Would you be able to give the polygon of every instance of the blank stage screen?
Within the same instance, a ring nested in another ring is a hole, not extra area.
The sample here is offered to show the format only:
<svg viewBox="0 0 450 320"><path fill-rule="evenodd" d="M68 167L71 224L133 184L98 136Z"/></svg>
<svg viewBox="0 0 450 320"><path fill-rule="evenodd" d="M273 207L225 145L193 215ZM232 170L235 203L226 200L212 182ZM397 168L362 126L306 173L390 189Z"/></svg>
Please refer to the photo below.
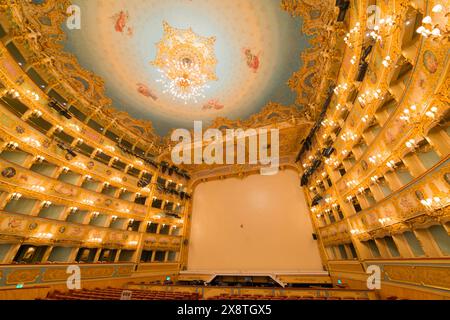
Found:
<svg viewBox="0 0 450 320"><path fill-rule="evenodd" d="M240 273L259 272L296 272L323 271L317 243L312 237L313 230L303 192L300 186L298 174L292 170L285 170L273 176L252 175L242 180L235 178L209 182L198 185L194 193L190 244L189 248L188 271Z"/></svg>

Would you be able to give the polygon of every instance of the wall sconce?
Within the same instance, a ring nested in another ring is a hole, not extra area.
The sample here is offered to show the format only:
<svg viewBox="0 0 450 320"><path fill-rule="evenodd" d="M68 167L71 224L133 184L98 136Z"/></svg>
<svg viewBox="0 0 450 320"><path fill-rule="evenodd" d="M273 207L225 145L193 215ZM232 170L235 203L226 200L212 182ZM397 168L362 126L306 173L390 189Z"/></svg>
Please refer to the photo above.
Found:
<svg viewBox="0 0 450 320"><path fill-rule="evenodd" d="M55 127L55 132L59 133L63 131L64 129L62 126L58 125Z"/></svg>
<svg viewBox="0 0 450 320"><path fill-rule="evenodd" d="M395 161L393 160L391 160L387 162L386 165L386 166L392 170L394 170L397 166Z"/></svg>
<svg viewBox="0 0 450 320"><path fill-rule="evenodd" d="M41 156L36 156L35 158L35 162L42 163L45 159L45 157Z"/></svg>
<svg viewBox="0 0 450 320"><path fill-rule="evenodd" d="M417 142L413 139L409 139L411 140L408 140L405 144L407 148L411 149L411 151L414 151L417 146Z"/></svg>
<svg viewBox="0 0 450 320"><path fill-rule="evenodd" d="M41 203L41 207L44 208L49 208L52 204L52 202L50 201L44 201Z"/></svg>
<svg viewBox="0 0 450 320"><path fill-rule="evenodd" d="M381 96L382 92L380 89L376 89L378 90L368 90L364 93L359 96L358 99L359 103L363 106L365 106L377 100L384 100L384 97Z"/></svg>
<svg viewBox="0 0 450 320"><path fill-rule="evenodd" d="M35 92L28 90L26 90L26 94L32 98L33 100L38 101L40 100L40 96Z"/></svg>
<svg viewBox="0 0 450 320"><path fill-rule="evenodd" d="M369 34L377 43L377 41L381 42L384 36L384 38L390 36L392 33L392 28L395 24L395 23L394 19L390 16L388 16L385 18L380 19L378 24L373 27L373 32L372 30Z"/></svg>
<svg viewBox="0 0 450 320"><path fill-rule="evenodd" d="M421 118L418 112L417 111L417 107L416 105L412 105L408 108L405 108L402 113L400 117L401 120L406 122L409 123L413 123L420 122L420 118Z"/></svg>
<svg viewBox="0 0 450 320"><path fill-rule="evenodd" d="M438 108L436 107L432 107L430 110L425 113L426 116L432 119L434 119L435 118L438 111Z"/></svg>
<svg viewBox="0 0 450 320"><path fill-rule="evenodd" d="M421 200L421 204L427 209L430 211L433 211L438 210L444 208L448 206L449 199L448 197L444 198L444 202L441 198L442 197L434 196L436 197L432 197L425 199Z"/></svg>
<svg viewBox="0 0 450 320"><path fill-rule="evenodd" d="M46 188L42 186L38 185L33 185L31 186L31 190L32 190L36 192L45 192Z"/></svg>
<svg viewBox="0 0 450 320"><path fill-rule="evenodd" d="M90 206L94 205L94 201L89 199L84 199L82 202L85 204L90 205Z"/></svg>
<svg viewBox="0 0 450 320"><path fill-rule="evenodd" d="M326 126L333 127L337 124L332 120L330 120L326 119L322 121L321 124L324 127L328 127Z"/></svg>
<svg viewBox="0 0 450 320"><path fill-rule="evenodd" d="M18 98L20 97L20 93L15 89L11 89L4 91L2 95L7 95L11 97L12 98Z"/></svg>
<svg viewBox="0 0 450 320"><path fill-rule="evenodd" d="M41 143L37 140L31 137L26 137L22 139L25 143L33 146L36 148L40 148L41 147Z"/></svg>
<svg viewBox="0 0 450 320"><path fill-rule="evenodd" d="M336 106L336 110L339 111L347 110L348 109L347 106L342 106L341 104L337 104Z"/></svg>
<svg viewBox="0 0 450 320"><path fill-rule="evenodd" d="M385 218L381 218L377 220L383 225L385 225L391 222L392 220L391 218L387 217Z"/></svg>
<svg viewBox="0 0 450 320"><path fill-rule="evenodd" d="M334 158L329 158L325 160L325 162L328 166L332 166L337 167L339 166L339 161L338 161Z"/></svg>
<svg viewBox="0 0 450 320"><path fill-rule="evenodd" d="M382 62L383 66L387 68L391 65L392 61L391 62L391 58L390 56L386 56Z"/></svg>
<svg viewBox="0 0 450 320"><path fill-rule="evenodd" d="M370 162L375 165L376 165L381 162L383 157L382 154L378 153L378 154L372 156L368 158L369 162Z"/></svg>
<svg viewBox="0 0 450 320"><path fill-rule="evenodd" d="M17 192L13 193L12 192L10 199L11 200L15 201L19 200L22 196L22 194L20 193L15 193Z"/></svg>
<svg viewBox="0 0 450 320"><path fill-rule="evenodd" d="M62 167L62 172L65 173L69 172L70 170L70 168L66 167Z"/></svg>
<svg viewBox="0 0 450 320"><path fill-rule="evenodd" d="M77 125L72 123L68 125L70 128L78 132L82 131L81 130L81 128Z"/></svg>
<svg viewBox="0 0 450 320"><path fill-rule="evenodd" d="M11 149L9 150L14 150L18 148L19 144L16 142L11 142L13 141L9 142L8 142L6 146L6 148Z"/></svg>
<svg viewBox="0 0 450 320"><path fill-rule="evenodd" d="M69 209L70 213L76 213L78 210L78 208L76 207L70 207Z"/></svg>
<svg viewBox="0 0 450 320"><path fill-rule="evenodd" d="M350 141L356 141L358 137L358 135L352 132L349 132L345 133L341 135L341 139L345 142Z"/></svg>
<svg viewBox="0 0 450 320"><path fill-rule="evenodd" d="M78 161L73 164L75 165L82 169L86 170L87 168L85 164L81 162L78 162Z"/></svg>
<svg viewBox="0 0 450 320"><path fill-rule="evenodd" d="M353 28L349 30L349 31L344 38L344 42L348 45L349 48L353 48L357 40L359 34L361 30L359 21L357 22Z"/></svg>
<svg viewBox="0 0 450 320"><path fill-rule="evenodd" d="M38 118L42 116L42 112L39 110L35 109L34 111L33 109L32 115Z"/></svg>
<svg viewBox="0 0 450 320"><path fill-rule="evenodd" d="M347 187L349 187L349 188L357 186L359 183L357 180L351 180L346 183Z"/></svg>
<svg viewBox="0 0 450 320"><path fill-rule="evenodd" d="M114 152L115 150L116 149L112 146L108 146L110 145L106 146L105 145L105 149L106 149L111 152Z"/></svg>
<svg viewBox="0 0 450 320"><path fill-rule="evenodd" d="M447 36L449 32L447 25L445 31L439 27L439 23L433 22L433 18L430 16L425 16L422 21L422 25L415 31L419 34L426 38L430 38L434 40L439 38L443 36ZM447 21L446 17L448 16L448 10L444 11L444 7L440 4L436 4L432 9L432 14L434 14L435 18L439 18L445 22Z"/></svg>
<svg viewBox="0 0 450 320"><path fill-rule="evenodd" d="M53 234L51 233L39 233L35 235L36 238L45 239L49 239L53 238Z"/></svg>
<svg viewBox="0 0 450 320"><path fill-rule="evenodd" d="M378 181L380 178L376 175L371 177L371 181L374 183L378 183Z"/></svg>
<svg viewBox="0 0 450 320"><path fill-rule="evenodd" d="M334 87L334 92L337 96L340 93L342 93L348 90L348 84L346 83L345 83L338 85L335 89Z"/></svg>

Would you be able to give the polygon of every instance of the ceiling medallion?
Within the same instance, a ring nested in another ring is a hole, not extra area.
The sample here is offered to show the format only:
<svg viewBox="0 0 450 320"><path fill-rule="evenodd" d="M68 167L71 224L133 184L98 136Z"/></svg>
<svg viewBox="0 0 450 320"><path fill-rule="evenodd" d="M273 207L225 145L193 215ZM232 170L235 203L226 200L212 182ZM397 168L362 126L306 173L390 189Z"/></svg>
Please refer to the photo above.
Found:
<svg viewBox="0 0 450 320"><path fill-rule="evenodd" d="M163 84L164 89L163 93L170 93L174 99L179 99L183 100L185 104L192 101L197 103L199 98L205 98L205 89L209 88L208 82L218 80L215 71L217 63L214 51L215 37L202 37L193 32L191 28L186 30L172 28L167 22L163 22L164 32L163 38L157 45L157 54L156 59L151 63L157 68L162 77L157 81Z"/></svg>

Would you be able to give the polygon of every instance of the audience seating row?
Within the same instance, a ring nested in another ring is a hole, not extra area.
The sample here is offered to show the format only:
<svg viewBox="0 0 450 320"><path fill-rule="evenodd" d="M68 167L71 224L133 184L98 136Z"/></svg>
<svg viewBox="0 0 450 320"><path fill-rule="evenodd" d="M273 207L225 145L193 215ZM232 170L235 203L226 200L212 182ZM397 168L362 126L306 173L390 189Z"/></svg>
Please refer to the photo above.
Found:
<svg viewBox="0 0 450 320"><path fill-rule="evenodd" d="M370 300L367 298L358 298L349 296L347 297L338 297L334 296L330 297L324 296L317 297L313 296L277 296L255 295L237 295L221 294L221 295L213 297L208 298L208 300Z"/></svg>
<svg viewBox="0 0 450 320"><path fill-rule="evenodd" d="M92 290L82 289L84 290L71 290L64 293L56 291L49 293L45 300L121 300L124 289L116 288L97 289L97 288ZM197 293L181 292L154 291L140 290L125 290L131 292L131 300L199 300L201 296Z"/></svg>
<svg viewBox="0 0 450 320"><path fill-rule="evenodd" d="M124 289L118 288L111 288L101 289L97 288L90 290L85 289L81 290L71 290L64 293L57 291L50 293L45 300L121 300ZM280 296L252 295L248 294L240 295L221 294L221 295L207 298L207 300L370 300L367 298L346 296L342 297L332 296L321 296L317 297L311 295L303 296ZM201 295L197 293L160 291L150 290L140 290L134 289L132 290L126 290L131 292L131 300L201 300Z"/></svg>

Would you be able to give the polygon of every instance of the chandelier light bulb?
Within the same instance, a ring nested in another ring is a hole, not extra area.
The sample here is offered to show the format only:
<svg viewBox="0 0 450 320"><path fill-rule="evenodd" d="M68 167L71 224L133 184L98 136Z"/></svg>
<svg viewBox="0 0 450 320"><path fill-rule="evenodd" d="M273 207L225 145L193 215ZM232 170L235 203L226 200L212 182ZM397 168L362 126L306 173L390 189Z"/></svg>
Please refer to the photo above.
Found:
<svg viewBox="0 0 450 320"><path fill-rule="evenodd" d="M427 24L431 24L432 22L432 18L429 16L425 16L427 17L423 18L422 23Z"/></svg>
<svg viewBox="0 0 450 320"><path fill-rule="evenodd" d="M434 28L431 32L432 35L438 37L441 35L441 32L439 28Z"/></svg>
<svg viewBox="0 0 450 320"><path fill-rule="evenodd" d="M443 6L440 4L435 5L432 9L432 12L435 13L439 13L443 11Z"/></svg>

